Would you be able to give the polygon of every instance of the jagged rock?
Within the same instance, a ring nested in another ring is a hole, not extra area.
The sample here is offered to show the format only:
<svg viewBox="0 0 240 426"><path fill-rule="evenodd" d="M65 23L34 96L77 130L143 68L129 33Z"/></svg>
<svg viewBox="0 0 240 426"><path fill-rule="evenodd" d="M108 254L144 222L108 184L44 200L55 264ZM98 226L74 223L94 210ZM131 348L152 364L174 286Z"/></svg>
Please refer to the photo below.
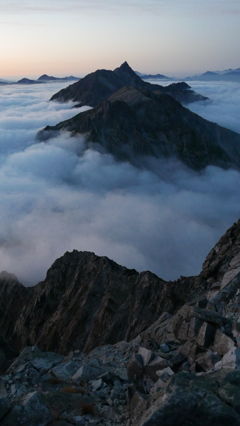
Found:
<svg viewBox="0 0 240 426"><path fill-rule="evenodd" d="M215 364L214 369L227 368L235 368L240 369L240 348L238 348L234 347L225 354L221 360Z"/></svg>
<svg viewBox="0 0 240 426"><path fill-rule="evenodd" d="M166 383L169 379L174 373L172 369L169 367L166 368L162 370L157 373L161 380Z"/></svg>
<svg viewBox="0 0 240 426"><path fill-rule="evenodd" d="M151 389L159 379L160 374L161 376L160 370L163 370L163 374L170 370L165 369L170 365L170 361L167 360L158 356L151 351L143 347L139 347L138 353L135 353L132 357L128 365L128 369L127 370L129 379L134 383L137 389L144 393L150 393Z"/></svg>
<svg viewBox="0 0 240 426"><path fill-rule="evenodd" d="M198 346L204 349L208 347L213 343L215 333L217 327L225 327L231 322L216 312L211 311L195 307L188 306L184 306L175 316L173 322L173 331L176 337L181 343L185 343L187 341L195 342Z"/></svg>
<svg viewBox="0 0 240 426"><path fill-rule="evenodd" d="M61 379L66 380L70 377L68 376L73 376L77 371L79 367L77 363L73 361L69 361L69 362L62 363L51 369L52 373L57 377Z"/></svg>
<svg viewBox="0 0 240 426"><path fill-rule="evenodd" d="M142 356L139 354L134 354L128 365L128 369L127 370L129 379L133 382L142 377L143 372L144 368L144 362Z"/></svg>
<svg viewBox="0 0 240 426"><path fill-rule="evenodd" d="M162 343L168 341L174 341L175 337L173 333L172 325L173 317L171 314L164 312L154 323L140 334L141 338L147 345L149 341L150 343L153 347L148 349L158 350L157 349L161 350L160 349L161 342Z"/></svg>
<svg viewBox="0 0 240 426"><path fill-rule="evenodd" d="M72 377L73 380L81 382L82 381L86 381L95 380L99 378L99 377L107 372L106 368L105 368L101 365L97 359L94 359L90 361L91 362L85 364L79 369L76 372Z"/></svg>
<svg viewBox="0 0 240 426"><path fill-rule="evenodd" d="M170 365L170 361L167 360L158 356L157 356L147 364L144 370L144 374L148 377L155 382L156 381L158 380L159 376L158 372L161 370L163 370Z"/></svg>
<svg viewBox="0 0 240 426"><path fill-rule="evenodd" d="M200 355L195 358L195 364L197 367L196 369L200 369L198 367L199 367L204 371L210 371L214 366L217 363L221 360L221 357L217 354L212 351L213 350L209 350L205 353Z"/></svg>
<svg viewBox="0 0 240 426"><path fill-rule="evenodd" d="M203 264L203 269L200 276L207 280L211 280L213 286L217 283L221 284L225 274L231 269L235 269L239 267L239 260L237 261L238 257L240 253L240 235L239 231L240 227L240 220L238 223L234 223L226 232L220 239L212 250L211 250ZM236 262L231 267L231 262L234 258Z"/></svg>
<svg viewBox="0 0 240 426"><path fill-rule="evenodd" d="M214 341L212 347L212 351L217 353L218 355L222 356L224 355L228 352L233 349L235 345L234 341L225 334L224 334L219 330L217 330L215 336Z"/></svg>
<svg viewBox="0 0 240 426"><path fill-rule="evenodd" d="M163 426L171 426L175 424L179 424L199 426L210 426L215 425L222 426L226 426L230 424L237 426L240 422L239 407L239 402L237 398L239 394L239 372L233 372L229 373L229 369L219 373L212 373L207 376L201 377L186 372L173 375L165 388L153 396L144 404L143 400L139 408L138 419L134 421L134 425L139 426L156 426L160 424ZM232 394L232 399L230 402L230 394L228 386L230 386ZM227 397L223 398L226 389Z"/></svg>

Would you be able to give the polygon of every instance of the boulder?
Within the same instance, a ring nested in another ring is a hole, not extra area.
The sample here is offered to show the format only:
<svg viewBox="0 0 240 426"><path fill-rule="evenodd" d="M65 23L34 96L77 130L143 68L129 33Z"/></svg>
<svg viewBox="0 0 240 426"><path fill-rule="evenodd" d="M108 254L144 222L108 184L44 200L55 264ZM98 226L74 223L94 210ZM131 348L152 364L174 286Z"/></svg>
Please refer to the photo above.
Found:
<svg viewBox="0 0 240 426"><path fill-rule="evenodd" d="M213 426L227 426L230 424L236 426L240 424L239 401L236 396L239 396L239 388L238 384L239 378L239 374L230 373L233 376L229 376L229 371L225 370L225 372L213 373L203 377L199 377L191 373L180 373L173 375L166 387L150 397L146 403L142 402L141 411L137 419L135 419L134 425L139 426L169 426L176 425ZM228 387L231 381L232 400L230 404L230 393L228 391L224 401L223 398L224 389ZM236 376L237 381L233 382Z"/></svg>
<svg viewBox="0 0 240 426"><path fill-rule="evenodd" d="M3 420L3 426L23 425L40 426L45 426L52 418L51 412L46 406L41 403L40 398L40 394L37 392L32 392L25 395L18 403L13 409L9 415Z"/></svg>
<svg viewBox="0 0 240 426"><path fill-rule="evenodd" d="M107 369L101 365L101 363L96 359L94 359L89 362L85 364L81 367L73 374L72 379L74 381L78 381L76 382L95 380L99 378L103 374L107 373Z"/></svg>
<svg viewBox="0 0 240 426"><path fill-rule="evenodd" d="M192 306L187 306L187 305L182 308L179 311L175 316L173 320L173 331L175 336L181 343L185 343L186 341L195 342L200 348L205 349L209 347L213 342L216 329L221 327L223 328L232 322L226 318L216 312Z"/></svg>
<svg viewBox="0 0 240 426"><path fill-rule="evenodd" d="M73 375L79 370L79 366L76 362L72 361L68 361L70 362L61 363L59 364L51 370L54 375L60 379L65 380L70 380Z"/></svg>
<svg viewBox="0 0 240 426"><path fill-rule="evenodd" d="M240 369L240 348L236 347L234 347L225 354L221 360L215 364L214 369L229 368L231 368Z"/></svg>
<svg viewBox="0 0 240 426"><path fill-rule="evenodd" d="M234 348L235 344L233 340L225 334L224 334L219 330L217 330L215 335L213 344L211 347L212 351L217 353L219 356L223 356L232 349Z"/></svg>
<svg viewBox="0 0 240 426"><path fill-rule="evenodd" d="M200 355L196 357L195 362L196 370L199 371L209 371L213 368L215 364L221 360L221 358L218 354L213 352L212 350L209 350L203 354L200 354Z"/></svg>

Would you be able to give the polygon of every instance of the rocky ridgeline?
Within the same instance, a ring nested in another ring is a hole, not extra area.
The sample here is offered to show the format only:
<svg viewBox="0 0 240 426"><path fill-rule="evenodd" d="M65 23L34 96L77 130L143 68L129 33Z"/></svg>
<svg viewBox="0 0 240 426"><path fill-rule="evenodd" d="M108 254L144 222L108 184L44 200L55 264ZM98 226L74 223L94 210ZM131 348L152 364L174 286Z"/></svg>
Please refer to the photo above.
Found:
<svg viewBox="0 0 240 426"><path fill-rule="evenodd" d="M0 390L0 424L4 426L21 425L117 425L156 426L189 425L198 426L240 424L240 232L240 221L230 228L208 255L200 275L196 277L182 277L177 281L167 283L149 272L138 273L118 265L107 258L100 258L91 253L67 253L55 262L48 272L45 280L34 287L27 289L17 282L16 277L4 273L0 275L1 307L0 315L1 341L0 364L2 371Z"/></svg>
<svg viewBox="0 0 240 426"><path fill-rule="evenodd" d="M86 105L94 107L103 102L120 89L127 85L130 85L139 90L150 91L160 91L169 95L176 99L176 100L185 104L195 102L209 99L193 91L189 85L185 82L177 83L173 83L166 87L156 84L152 84L141 79L125 61L121 66L112 71L103 69L90 73L77 82L59 91L51 97L50 101L66 102L71 101L78 102L80 106Z"/></svg>

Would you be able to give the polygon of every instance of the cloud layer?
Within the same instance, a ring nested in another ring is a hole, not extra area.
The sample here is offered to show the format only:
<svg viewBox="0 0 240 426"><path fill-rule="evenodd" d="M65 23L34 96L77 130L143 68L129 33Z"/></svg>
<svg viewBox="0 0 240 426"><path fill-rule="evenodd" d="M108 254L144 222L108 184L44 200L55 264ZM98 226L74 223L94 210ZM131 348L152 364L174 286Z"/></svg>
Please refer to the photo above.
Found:
<svg viewBox="0 0 240 426"><path fill-rule="evenodd" d="M14 86L1 88L0 107L0 192L1 199L0 222L0 269L15 273L24 284L33 285L44 278L47 270L56 258L73 249L94 251L97 255L105 255L126 266L140 270L150 270L167 280L199 273L203 261L208 252L230 225L239 218L240 202L239 172L231 170L226 171L210 166L203 174L198 174L175 162L151 162L151 170L137 169L127 163L116 163L112 157L90 149L85 150L84 138L69 138L69 134L64 134L46 144L35 141L36 131L48 124L54 124L75 114L71 104L48 103L47 99L60 88L60 84L23 87ZM239 108L240 103L226 85L220 85L218 89L214 86L206 91L215 91L217 98L214 113L225 116L224 109L225 105ZM231 127L235 118L230 114ZM206 106L200 106L207 116Z"/></svg>

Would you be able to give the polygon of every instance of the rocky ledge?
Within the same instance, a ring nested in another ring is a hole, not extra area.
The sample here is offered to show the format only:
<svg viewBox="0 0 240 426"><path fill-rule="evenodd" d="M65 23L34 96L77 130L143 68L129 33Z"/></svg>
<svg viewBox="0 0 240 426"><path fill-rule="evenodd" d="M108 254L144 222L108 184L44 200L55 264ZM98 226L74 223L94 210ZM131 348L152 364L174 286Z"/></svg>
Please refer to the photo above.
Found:
<svg viewBox="0 0 240 426"><path fill-rule="evenodd" d="M167 426L174 425L210 426L240 425L239 389L240 383L240 225L240 221L232 226L209 253L199 277L182 277L176 281L167 283L149 272L140 273L120 266L107 258L101 258L91 253L67 253L55 262L48 272L46 280L34 287L27 289L20 284L14 276L3 273L0 278L1 306L1 345L0 422L2 426L23 425L39 426L56 425L106 425Z"/></svg>

